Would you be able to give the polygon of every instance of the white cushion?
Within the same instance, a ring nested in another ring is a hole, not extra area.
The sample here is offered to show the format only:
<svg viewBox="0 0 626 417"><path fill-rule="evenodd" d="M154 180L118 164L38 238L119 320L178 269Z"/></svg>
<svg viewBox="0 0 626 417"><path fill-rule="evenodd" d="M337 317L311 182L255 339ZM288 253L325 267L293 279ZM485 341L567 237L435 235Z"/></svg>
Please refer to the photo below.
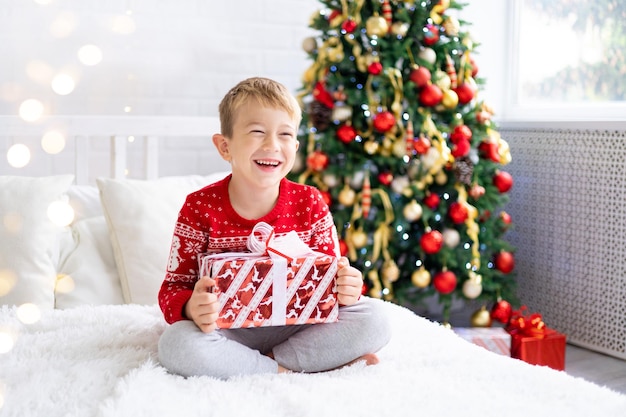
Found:
<svg viewBox="0 0 626 417"><path fill-rule="evenodd" d="M123 304L124 300L119 277L115 262L107 225L104 215L86 218L72 223L71 232L61 242L61 259L59 263L59 275L55 295L55 308L60 309L66 309L86 304L93 305L116 304ZM97 191L97 187L93 187Z"/></svg>
<svg viewBox="0 0 626 417"><path fill-rule="evenodd" d="M156 304L158 292L164 278L175 224L178 213L188 194L225 177L228 172L221 172L208 176L167 177L155 180L119 180L104 178L96 179L101 196L101 201L110 231L110 236L125 301L129 303L144 304Z"/></svg>
<svg viewBox="0 0 626 417"><path fill-rule="evenodd" d="M54 288L57 274L56 270L59 254L59 243L62 227L55 225L48 217L47 212L49 204L60 199L67 199L66 193L73 180L72 175L64 175L37 178L10 176L0 176L0 305L20 305L26 303L33 303L43 309L54 308Z"/></svg>
<svg viewBox="0 0 626 417"><path fill-rule="evenodd" d="M71 185L68 191L69 203L73 209L75 214L74 221L75 223L83 219L99 216L103 216L103 211L100 202L99 190L96 186L90 185Z"/></svg>

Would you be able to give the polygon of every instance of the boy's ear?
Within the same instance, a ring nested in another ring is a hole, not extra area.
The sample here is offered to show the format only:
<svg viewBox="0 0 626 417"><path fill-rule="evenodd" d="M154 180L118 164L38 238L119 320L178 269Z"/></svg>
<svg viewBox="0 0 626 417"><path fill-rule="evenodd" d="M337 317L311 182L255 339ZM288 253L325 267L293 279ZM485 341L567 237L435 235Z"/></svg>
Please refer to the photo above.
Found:
<svg viewBox="0 0 626 417"><path fill-rule="evenodd" d="M215 146L222 158L226 161L230 162L231 157L230 156L229 144L227 139L223 135L218 133L213 135L212 139Z"/></svg>

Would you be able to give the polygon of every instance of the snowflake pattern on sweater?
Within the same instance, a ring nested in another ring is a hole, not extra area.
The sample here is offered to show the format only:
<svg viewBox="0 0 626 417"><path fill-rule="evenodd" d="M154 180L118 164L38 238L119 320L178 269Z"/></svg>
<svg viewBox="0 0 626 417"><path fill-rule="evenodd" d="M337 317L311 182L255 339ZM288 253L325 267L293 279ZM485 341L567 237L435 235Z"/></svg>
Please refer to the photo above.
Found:
<svg viewBox="0 0 626 417"><path fill-rule="evenodd" d="M277 237L294 230L303 242L315 251L334 256L339 256L339 249L337 233L331 214L319 190L311 186L296 183L285 179L281 180L279 196L273 209L266 215L258 219L246 219L238 215L230 204L228 193L229 176L189 195L179 213L173 236L166 275L159 292L158 301L167 323L172 323L184 319L183 310L193 291L195 283L198 279L198 256L207 253L238 252L248 252L246 242L254 226L259 222L266 222L272 226Z"/></svg>

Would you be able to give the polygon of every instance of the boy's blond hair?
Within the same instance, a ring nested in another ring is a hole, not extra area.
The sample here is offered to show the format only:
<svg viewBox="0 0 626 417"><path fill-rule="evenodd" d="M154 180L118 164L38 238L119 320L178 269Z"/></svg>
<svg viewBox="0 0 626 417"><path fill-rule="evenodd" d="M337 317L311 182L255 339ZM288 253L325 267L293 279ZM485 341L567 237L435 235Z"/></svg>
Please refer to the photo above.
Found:
<svg viewBox="0 0 626 417"><path fill-rule="evenodd" d="M221 126L221 133L226 137L231 137L233 132L233 127L235 118L240 107L245 104L253 101L262 106L286 111L294 121L297 128L302 118L301 109L296 99L283 84L267 78L257 77L253 77L241 81L226 94L219 105L219 114Z"/></svg>

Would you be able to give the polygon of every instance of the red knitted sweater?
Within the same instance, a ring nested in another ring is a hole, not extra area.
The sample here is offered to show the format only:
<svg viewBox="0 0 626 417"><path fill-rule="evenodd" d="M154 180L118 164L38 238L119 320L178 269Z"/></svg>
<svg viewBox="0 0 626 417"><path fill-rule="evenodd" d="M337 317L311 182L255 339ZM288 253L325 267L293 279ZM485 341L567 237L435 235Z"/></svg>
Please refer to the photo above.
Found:
<svg viewBox="0 0 626 417"><path fill-rule="evenodd" d="M167 271L158 296L159 304L167 322L172 323L185 319L183 312L185 304L191 296L195 283L198 279L198 255L208 253L247 251L246 240L257 222L265 222L274 227L275 236L281 236L293 230L297 232L302 241L318 252L338 256L338 245L337 234L331 214L320 193L316 188L296 183L283 179L280 184L279 197L273 209L262 218L250 220L239 216L232 207L228 195L228 184L231 177L229 176L187 196L186 200L179 213L173 236Z"/></svg>

